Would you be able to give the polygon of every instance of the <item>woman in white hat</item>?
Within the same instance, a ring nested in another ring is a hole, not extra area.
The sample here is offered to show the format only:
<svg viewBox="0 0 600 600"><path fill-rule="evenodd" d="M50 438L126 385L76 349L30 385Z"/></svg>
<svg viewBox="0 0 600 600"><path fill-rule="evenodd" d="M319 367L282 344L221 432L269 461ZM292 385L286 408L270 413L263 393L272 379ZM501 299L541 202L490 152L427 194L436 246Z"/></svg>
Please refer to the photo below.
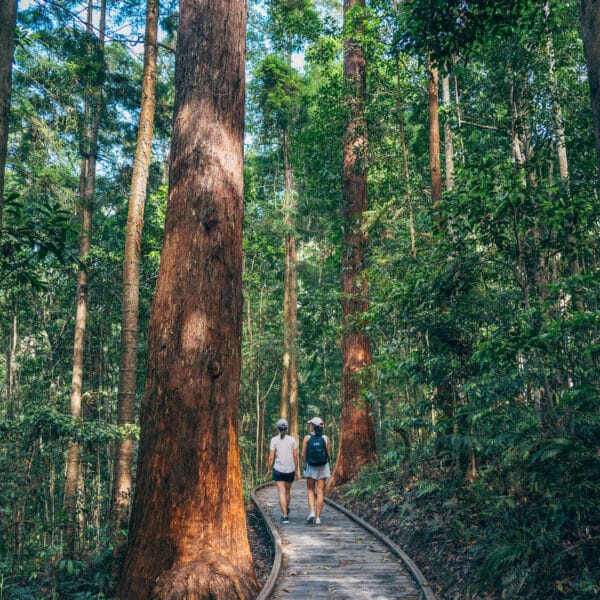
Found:
<svg viewBox="0 0 600 600"><path fill-rule="evenodd" d="M286 419L280 418L277 424L279 434L271 439L270 444L270 451L268 461L267 478L272 473L272 477L276 484L278 489L279 501L282 513L281 522L285 524L289 523L289 507L291 499L291 486L296 477L300 478L297 443L294 437L287 435L288 423Z"/></svg>
<svg viewBox="0 0 600 600"><path fill-rule="evenodd" d="M304 437L302 449L302 459L305 466L305 475L307 482L308 501L310 512L307 518L307 523L321 524L320 517L324 503L324 494L326 481L331 475L329 466L330 444L327 436L323 435L323 420L318 417L313 417L308 421L309 435Z"/></svg>

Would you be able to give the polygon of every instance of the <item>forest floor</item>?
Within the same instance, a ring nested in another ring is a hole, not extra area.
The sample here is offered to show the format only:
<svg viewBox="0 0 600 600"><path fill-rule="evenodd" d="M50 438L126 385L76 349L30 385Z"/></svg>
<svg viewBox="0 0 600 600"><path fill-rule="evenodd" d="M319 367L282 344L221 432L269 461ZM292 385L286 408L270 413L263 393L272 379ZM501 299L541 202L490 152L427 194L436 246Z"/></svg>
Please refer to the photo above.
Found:
<svg viewBox="0 0 600 600"><path fill-rule="evenodd" d="M270 574L274 557L274 551L270 535L266 527L258 510L250 503L246 508L248 537L254 564L256 576L260 586L262 587Z"/></svg>
<svg viewBox="0 0 600 600"><path fill-rule="evenodd" d="M368 499L350 499L344 496L343 490L329 492L329 497L347 508L387 536L402 548L420 569L438 598L446 600L488 600L490 596L473 594L469 589L468 583L472 574L472 562L470 558L470 548L447 536L443 524L446 516L442 507L413 505L409 519L399 509L399 504L392 500L384 493L376 494Z"/></svg>

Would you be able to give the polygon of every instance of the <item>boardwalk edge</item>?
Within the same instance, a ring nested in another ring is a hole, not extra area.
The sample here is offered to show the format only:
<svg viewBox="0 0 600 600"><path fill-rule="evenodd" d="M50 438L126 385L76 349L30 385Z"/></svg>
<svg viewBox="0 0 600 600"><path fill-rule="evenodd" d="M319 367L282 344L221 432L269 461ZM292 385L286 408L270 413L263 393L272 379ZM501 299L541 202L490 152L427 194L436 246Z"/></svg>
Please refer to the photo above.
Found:
<svg viewBox="0 0 600 600"><path fill-rule="evenodd" d="M275 552L271 571L259 594L254 600L266 600L270 597L280 572L282 560L282 546L279 534L270 518L260 505L255 495L256 491L273 484L270 482L252 488L251 495L251 500L259 512L268 530L273 543Z"/></svg>
<svg viewBox="0 0 600 600"><path fill-rule="evenodd" d="M344 514L352 520L375 536L387 546L406 566L420 586L425 600L438 600L421 571L408 555L394 542L390 538L343 506L326 497L325 502Z"/></svg>

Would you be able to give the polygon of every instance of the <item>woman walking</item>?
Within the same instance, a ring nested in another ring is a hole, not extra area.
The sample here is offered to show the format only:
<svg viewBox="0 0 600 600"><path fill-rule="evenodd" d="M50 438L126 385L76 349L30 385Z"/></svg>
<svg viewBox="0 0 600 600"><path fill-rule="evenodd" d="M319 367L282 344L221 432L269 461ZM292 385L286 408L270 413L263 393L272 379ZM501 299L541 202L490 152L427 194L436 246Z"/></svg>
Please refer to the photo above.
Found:
<svg viewBox="0 0 600 600"><path fill-rule="evenodd" d="M291 499L291 486L296 477L300 478L297 443L294 437L287 435L288 423L286 419L280 418L277 424L279 434L271 439L270 444L270 451L268 461L267 478L271 475L277 486L282 516L279 520L284 524L289 523L289 507Z"/></svg>
<svg viewBox="0 0 600 600"><path fill-rule="evenodd" d="M331 475L329 466L330 446L327 436L323 435L323 420L318 417L314 417L308 421L309 435L304 437L302 449L302 459L305 466L305 476L307 480L307 486L308 500L310 512L307 518L307 523L321 524L320 517L324 503L324 494L326 481Z"/></svg>

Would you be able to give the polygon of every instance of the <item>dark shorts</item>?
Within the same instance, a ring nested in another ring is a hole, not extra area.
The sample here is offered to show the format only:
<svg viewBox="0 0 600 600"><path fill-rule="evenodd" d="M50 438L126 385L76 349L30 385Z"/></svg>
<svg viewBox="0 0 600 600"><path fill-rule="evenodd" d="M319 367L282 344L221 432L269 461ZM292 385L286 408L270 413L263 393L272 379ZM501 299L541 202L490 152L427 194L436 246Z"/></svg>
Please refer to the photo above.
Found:
<svg viewBox="0 0 600 600"><path fill-rule="evenodd" d="M293 483L295 479L295 472L286 473L280 472L273 468L272 477L273 481L285 481L283 482Z"/></svg>

